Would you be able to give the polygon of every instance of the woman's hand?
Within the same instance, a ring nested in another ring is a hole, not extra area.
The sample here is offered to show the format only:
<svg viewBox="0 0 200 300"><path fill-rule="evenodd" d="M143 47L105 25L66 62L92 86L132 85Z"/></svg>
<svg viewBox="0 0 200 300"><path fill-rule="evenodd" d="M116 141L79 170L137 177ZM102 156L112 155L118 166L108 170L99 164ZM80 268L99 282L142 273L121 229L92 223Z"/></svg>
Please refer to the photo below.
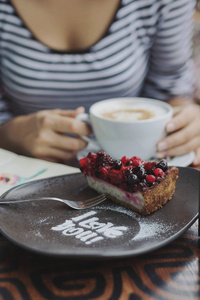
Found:
<svg viewBox="0 0 200 300"><path fill-rule="evenodd" d="M194 159L193 164L196 165L200 164L200 105L194 104L187 104L174 107L174 115L172 119L168 122L166 130L169 135L161 141L159 142L158 147L158 152L157 154L160 159L167 156L175 156L185 154L191 151L195 151L196 154Z"/></svg>
<svg viewBox="0 0 200 300"><path fill-rule="evenodd" d="M75 156L78 151L86 147L87 143L80 138L81 135L89 135L91 132L91 128L83 122L74 118L79 114L84 113L84 108L80 107L75 110L60 110L60 109L40 111L29 115L17 117L10 121L4 124L0 128L0 147L22 154L56 162L61 162L70 159ZM78 137L69 136L66 134L76 135ZM2 144L2 138L4 141Z"/></svg>

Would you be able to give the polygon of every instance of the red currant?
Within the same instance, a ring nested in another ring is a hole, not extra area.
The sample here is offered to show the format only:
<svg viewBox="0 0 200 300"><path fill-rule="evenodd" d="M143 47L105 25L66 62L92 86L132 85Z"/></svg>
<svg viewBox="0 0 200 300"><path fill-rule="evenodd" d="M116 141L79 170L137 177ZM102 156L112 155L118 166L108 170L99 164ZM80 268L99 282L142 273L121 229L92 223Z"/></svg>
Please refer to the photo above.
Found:
<svg viewBox="0 0 200 300"><path fill-rule="evenodd" d="M146 178L147 182L151 183L155 182L156 179L154 175L148 175Z"/></svg>
<svg viewBox="0 0 200 300"><path fill-rule="evenodd" d="M153 172L156 176L160 176L159 177L163 175L163 170L159 168L156 168Z"/></svg>

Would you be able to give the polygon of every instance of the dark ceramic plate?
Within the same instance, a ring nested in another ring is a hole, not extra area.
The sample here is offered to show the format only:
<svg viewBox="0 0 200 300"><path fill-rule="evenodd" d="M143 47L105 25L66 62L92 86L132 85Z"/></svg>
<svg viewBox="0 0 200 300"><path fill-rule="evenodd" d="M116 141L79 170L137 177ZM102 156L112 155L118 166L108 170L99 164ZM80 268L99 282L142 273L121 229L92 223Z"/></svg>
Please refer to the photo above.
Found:
<svg viewBox="0 0 200 300"><path fill-rule="evenodd" d="M68 208L65 204L51 201L39 202L34 202L0 205L0 226L2 234L14 243L24 248L41 254L59 256L78 258L115 258L131 256L145 253L159 248L174 240L192 225L198 217L199 181L199 172L191 168L180 168L179 178L177 181L176 191L172 199L160 210L146 217L137 216L131 211L107 200L99 205L89 209L79 211ZM27 183L10 190L1 197L4 198L22 198L46 195L73 199L73 197L79 194L82 196L88 195L88 197L97 194L89 188L83 175L79 173L69 175L50 178Z"/></svg>

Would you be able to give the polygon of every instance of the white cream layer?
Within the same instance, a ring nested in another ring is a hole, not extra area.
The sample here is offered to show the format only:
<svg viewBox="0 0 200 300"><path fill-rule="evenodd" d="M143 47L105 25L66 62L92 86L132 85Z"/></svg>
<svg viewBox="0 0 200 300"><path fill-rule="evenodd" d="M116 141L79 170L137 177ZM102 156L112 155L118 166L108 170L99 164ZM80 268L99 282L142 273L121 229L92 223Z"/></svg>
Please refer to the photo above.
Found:
<svg viewBox="0 0 200 300"><path fill-rule="evenodd" d="M127 191L122 190L115 186L104 181L100 179L87 176L86 176L88 183L89 186L94 189L98 192L103 194L107 194L119 199L119 201L125 204L128 203L134 207L132 208L137 208L138 210L142 210L143 206L144 206L145 200L143 196L140 192L131 193Z"/></svg>

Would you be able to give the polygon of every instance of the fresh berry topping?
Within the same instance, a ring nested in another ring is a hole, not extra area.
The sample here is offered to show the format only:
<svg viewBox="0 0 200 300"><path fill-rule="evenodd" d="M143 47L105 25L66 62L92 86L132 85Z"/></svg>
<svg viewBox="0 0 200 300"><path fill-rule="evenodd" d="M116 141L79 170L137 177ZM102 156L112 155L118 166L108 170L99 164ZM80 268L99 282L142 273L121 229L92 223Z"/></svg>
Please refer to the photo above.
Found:
<svg viewBox="0 0 200 300"><path fill-rule="evenodd" d="M108 168L106 167L100 167L100 172L99 177L104 180L107 180L108 176Z"/></svg>
<svg viewBox="0 0 200 300"><path fill-rule="evenodd" d="M155 182L156 178L154 175L148 175L146 178L147 182L150 183L151 183Z"/></svg>
<svg viewBox="0 0 200 300"><path fill-rule="evenodd" d="M139 178L142 179L146 177L146 172L143 166L141 165L137 167L136 168L136 172Z"/></svg>
<svg viewBox="0 0 200 300"><path fill-rule="evenodd" d="M94 170L96 178L97 177L99 177L101 172L98 166L95 166Z"/></svg>
<svg viewBox="0 0 200 300"><path fill-rule="evenodd" d="M162 169L158 168L157 168L152 172L157 176L162 176L164 172L163 171Z"/></svg>
<svg viewBox="0 0 200 300"><path fill-rule="evenodd" d="M164 159L160 161L156 166L156 168L159 168L163 170L164 171L166 171L168 168L168 164L166 160Z"/></svg>
<svg viewBox="0 0 200 300"><path fill-rule="evenodd" d="M138 180L138 178L136 174L129 174L127 177L127 182L132 185L135 184L137 184Z"/></svg>
<svg viewBox="0 0 200 300"><path fill-rule="evenodd" d="M123 182L119 184L119 188L123 190L128 191L128 187L127 183Z"/></svg>
<svg viewBox="0 0 200 300"><path fill-rule="evenodd" d="M101 166L111 165L113 164L113 160L111 156L105 152L103 151L99 151L98 153L97 151L96 163Z"/></svg>
<svg viewBox="0 0 200 300"><path fill-rule="evenodd" d="M117 160L113 163L113 167L112 165L113 169L118 170L120 170L122 166L122 164L121 160Z"/></svg>
<svg viewBox="0 0 200 300"><path fill-rule="evenodd" d="M129 162L129 158L127 156L123 156L121 159L121 162L125 165Z"/></svg>
<svg viewBox="0 0 200 300"><path fill-rule="evenodd" d="M126 175L127 179L129 175L134 174L134 170L133 167L131 167L129 168L125 170L124 169L124 174Z"/></svg>
<svg viewBox="0 0 200 300"><path fill-rule="evenodd" d="M147 190L148 187L147 186L144 182L139 182L137 186L138 188L138 190L143 191Z"/></svg>
<svg viewBox="0 0 200 300"><path fill-rule="evenodd" d="M82 167L86 167L87 165L87 161L89 160L85 157L86 158L81 158L79 161L80 166Z"/></svg>
<svg viewBox="0 0 200 300"><path fill-rule="evenodd" d="M92 152L89 152L87 156L89 159L96 160L97 156L98 155Z"/></svg>
<svg viewBox="0 0 200 300"><path fill-rule="evenodd" d="M162 181L163 180L162 177L158 177L160 176L156 177L156 180L158 183Z"/></svg>
<svg viewBox="0 0 200 300"><path fill-rule="evenodd" d="M121 184L119 183L124 182L124 173L119 170L111 169L108 175L109 180L111 184L116 185Z"/></svg>
<svg viewBox="0 0 200 300"><path fill-rule="evenodd" d="M138 189L137 185L129 185L128 187L128 191L132 193L136 192Z"/></svg>
<svg viewBox="0 0 200 300"><path fill-rule="evenodd" d="M122 157L121 160L114 160L110 155L103 151L96 152L98 153L89 152L87 156L79 160L80 166L81 171L85 174L89 176L93 176L115 185L124 190L133 193L137 191L144 191L151 188L155 185L159 184L163 179L166 175L168 171L168 166L167 161L163 159L159 162L144 162L139 156L134 156L130 159L125 156Z"/></svg>
<svg viewBox="0 0 200 300"><path fill-rule="evenodd" d="M131 164L136 167L142 164L143 162L143 161L140 157L136 156L133 156L131 159L132 163Z"/></svg>
<svg viewBox="0 0 200 300"><path fill-rule="evenodd" d="M144 165L145 170L148 171L154 170L157 163L158 162L152 161L154 162L145 162Z"/></svg>

